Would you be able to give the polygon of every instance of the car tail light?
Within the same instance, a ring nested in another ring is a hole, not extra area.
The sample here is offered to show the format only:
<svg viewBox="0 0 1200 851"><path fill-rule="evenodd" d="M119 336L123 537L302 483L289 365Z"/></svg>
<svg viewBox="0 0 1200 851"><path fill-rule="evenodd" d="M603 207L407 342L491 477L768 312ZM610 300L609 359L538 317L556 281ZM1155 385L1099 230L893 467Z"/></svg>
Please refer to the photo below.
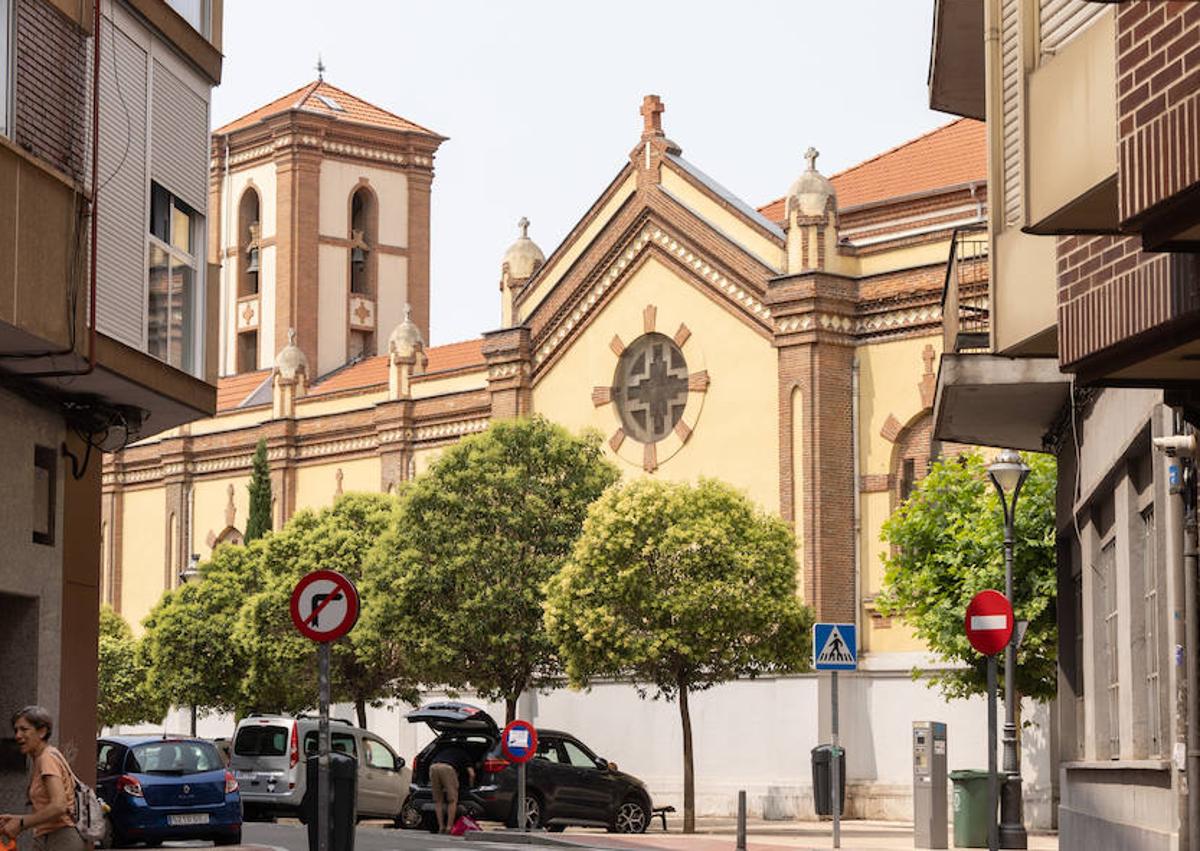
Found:
<svg viewBox="0 0 1200 851"><path fill-rule="evenodd" d="M511 764L508 760L500 758L488 758L483 761L483 771L489 773L495 774L501 772Z"/></svg>
<svg viewBox="0 0 1200 851"><path fill-rule="evenodd" d="M420 762L420 754L417 754L413 759L411 765L411 770L413 779L414 777L414 782L419 770Z"/></svg>
<svg viewBox="0 0 1200 851"><path fill-rule="evenodd" d="M225 793L228 794L238 791L239 787L237 780L233 772L226 770L225 773Z"/></svg>
<svg viewBox="0 0 1200 851"><path fill-rule="evenodd" d="M133 797L144 797L143 790L139 780L130 775L123 775L117 779L117 788L119 792L123 792Z"/></svg>
<svg viewBox="0 0 1200 851"><path fill-rule="evenodd" d="M289 768L295 768L299 761L299 754L298 731L296 722L293 721L290 742Z"/></svg>

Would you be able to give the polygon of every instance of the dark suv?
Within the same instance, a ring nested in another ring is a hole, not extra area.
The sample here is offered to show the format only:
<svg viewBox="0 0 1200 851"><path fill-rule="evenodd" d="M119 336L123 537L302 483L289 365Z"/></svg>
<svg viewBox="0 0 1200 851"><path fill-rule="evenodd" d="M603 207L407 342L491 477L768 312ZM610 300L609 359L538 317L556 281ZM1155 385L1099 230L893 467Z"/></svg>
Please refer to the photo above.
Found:
<svg viewBox="0 0 1200 851"><path fill-rule="evenodd" d="M569 733L539 728L537 755L527 763L526 822L531 828L544 827L555 832L569 825L605 827L614 832L642 833L646 830L652 811L651 799L643 781L617 770L617 766L594 754L587 746ZM501 753L499 728L494 720L480 708L457 701L441 701L425 705L405 716L410 723L425 722L437 733L437 738L414 758L410 804L421 812L424 826L436 830L428 768L439 751L453 743L466 749L476 760L475 786L460 792L460 807L475 817L517 826L517 769Z"/></svg>

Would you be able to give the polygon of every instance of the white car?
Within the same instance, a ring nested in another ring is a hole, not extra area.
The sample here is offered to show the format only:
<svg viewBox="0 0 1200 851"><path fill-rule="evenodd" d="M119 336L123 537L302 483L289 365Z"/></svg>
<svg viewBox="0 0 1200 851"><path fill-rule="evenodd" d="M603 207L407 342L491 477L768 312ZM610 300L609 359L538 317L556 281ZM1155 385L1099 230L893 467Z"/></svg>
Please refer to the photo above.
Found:
<svg viewBox="0 0 1200 851"><path fill-rule="evenodd" d="M318 751L318 718L310 716L289 717L252 714L239 721L233 739L230 765L240 786L246 821L282 816L298 817L306 787L306 757ZM382 738L341 719L330 719L331 749L357 758L357 819L395 819L398 825L410 788L411 770Z"/></svg>

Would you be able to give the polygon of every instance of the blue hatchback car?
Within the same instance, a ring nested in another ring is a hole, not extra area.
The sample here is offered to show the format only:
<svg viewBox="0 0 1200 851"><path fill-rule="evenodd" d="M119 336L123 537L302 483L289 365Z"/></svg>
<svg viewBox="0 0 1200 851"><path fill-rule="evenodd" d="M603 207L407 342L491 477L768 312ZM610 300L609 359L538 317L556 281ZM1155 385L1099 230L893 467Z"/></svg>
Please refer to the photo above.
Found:
<svg viewBox="0 0 1200 851"><path fill-rule="evenodd" d="M205 739L165 736L112 736L97 741L97 793L111 807L112 843L116 848L141 843L153 848L168 840L208 839L219 845L240 844L242 832L242 807L237 781L215 746Z"/></svg>

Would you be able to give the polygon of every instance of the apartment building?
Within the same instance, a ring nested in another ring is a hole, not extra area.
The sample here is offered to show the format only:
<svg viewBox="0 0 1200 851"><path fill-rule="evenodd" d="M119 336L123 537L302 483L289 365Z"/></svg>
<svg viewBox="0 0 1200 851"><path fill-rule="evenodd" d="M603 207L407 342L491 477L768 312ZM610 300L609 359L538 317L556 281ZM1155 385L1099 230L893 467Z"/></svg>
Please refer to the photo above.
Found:
<svg viewBox="0 0 1200 851"><path fill-rule="evenodd" d="M55 742L73 759L79 776L90 780L96 724L96 649L101 553L112 537L100 522L101 452L216 411L216 280L205 259L208 184L209 100L221 73L222 0L0 0L0 437L0 683L0 718L29 703L44 704L56 718ZM0 733L0 812L23 808L25 765L9 732Z"/></svg>
<svg viewBox="0 0 1200 851"><path fill-rule="evenodd" d="M1196 709L1197 610L1194 547L1194 480L1189 463L1155 450L1154 439L1192 432L1200 419L1195 388L1200 369L1200 3L1057 0L937 0L929 85L933 108L987 120L989 155L991 273L987 303L960 307L962 283L957 266L946 277L945 353L939 370L934 427L937 438L1052 452L1059 461L1058 514L1059 719L1062 757L1057 795L1061 848L1200 849L1200 759Z"/></svg>

